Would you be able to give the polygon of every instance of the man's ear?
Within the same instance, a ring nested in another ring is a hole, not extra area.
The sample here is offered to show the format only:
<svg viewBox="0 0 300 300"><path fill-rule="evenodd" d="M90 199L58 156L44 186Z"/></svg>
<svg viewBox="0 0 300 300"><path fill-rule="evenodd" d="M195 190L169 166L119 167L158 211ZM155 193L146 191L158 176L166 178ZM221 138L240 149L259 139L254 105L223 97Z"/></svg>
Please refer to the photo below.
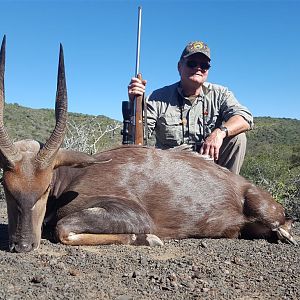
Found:
<svg viewBox="0 0 300 300"><path fill-rule="evenodd" d="M85 153L72 150L63 149L59 149L59 150L56 156L54 167L55 168L62 166L68 166L72 167L81 168L86 167L93 164L105 163L110 161L110 159L106 160L101 160L97 159L93 156Z"/></svg>
<svg viewBox="0 0 300 300"><path fill-rule="evenodd" d="M180 60L179 62L178 60L177 69L179 73L179 75L181 75L182 61Z"/></svg>

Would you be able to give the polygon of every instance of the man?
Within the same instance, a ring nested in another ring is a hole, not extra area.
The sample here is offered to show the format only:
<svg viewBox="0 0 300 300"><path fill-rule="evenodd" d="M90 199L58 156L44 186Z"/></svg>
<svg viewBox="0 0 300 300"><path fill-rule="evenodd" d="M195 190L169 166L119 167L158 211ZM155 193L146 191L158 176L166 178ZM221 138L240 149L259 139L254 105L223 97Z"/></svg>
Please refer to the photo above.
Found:
<svg viewBox="0 0 300 300"><path fill-rule="evenodd" d="M147 98L147 120L149 136L155 132L157 148L166 149L185 143L193 145L194 149L204 155L208 155L220 165L225 167L235 173L239 174L245 155L246 145L246 139L245 132L253 127L253 117L246 107L242 106L226 87L206 82L211 64L210 48L203 42L197 41L188 44L182 52L178 65L180 81L174 84L156 90ZM128 94L131 101L137 96L145 92L146 81L132 78L128 88Z"/></svg>

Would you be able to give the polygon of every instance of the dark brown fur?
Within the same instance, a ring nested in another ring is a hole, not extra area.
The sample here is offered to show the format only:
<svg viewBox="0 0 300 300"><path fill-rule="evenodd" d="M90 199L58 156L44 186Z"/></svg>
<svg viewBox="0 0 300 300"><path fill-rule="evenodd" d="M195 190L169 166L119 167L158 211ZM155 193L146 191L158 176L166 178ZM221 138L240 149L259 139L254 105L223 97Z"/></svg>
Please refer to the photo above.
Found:
<svg viewBox="0 0 300 300"><path fill-rule="evenodd" d="M55 216L58 223L58 231L63 230L65 235L70 232L79 233L136 233L151 233L163 239L172 238L205 237L218 238L222 237L233 238L240 237L246 227L254 223L258 228L266 227L262 234L244 233L248 237L270 237L274 228L285 223L284 210L269 194L256 187L241 177L234 174L210 161L206 161L197 154L185 151L180 152L159 150L145 147L126 146L94 155L99 160L110 160L106 163L97 164L81 169L65 167L61 167L55 170L50 195L51 202L58 208ZM83 212L92 207L104 208L99 214L90 215Z"/></svg>

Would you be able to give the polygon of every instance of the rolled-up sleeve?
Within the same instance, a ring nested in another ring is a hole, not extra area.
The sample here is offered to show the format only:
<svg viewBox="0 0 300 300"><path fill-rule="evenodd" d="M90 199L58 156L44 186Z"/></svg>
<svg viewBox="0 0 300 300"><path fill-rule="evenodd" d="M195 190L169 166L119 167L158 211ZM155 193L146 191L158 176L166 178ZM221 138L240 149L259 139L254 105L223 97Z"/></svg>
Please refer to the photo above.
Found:
<svg viewBox="0 0 300 300"><path fill-rule="evenodd" d="M253 116L247 107L244 106L240 104L231 91L226 88L222 88L220 92L220 99L221 105L220 110L222 117L225 121L229 120L232 116L239 115L243 117L248 123L250 125L250 129L252 129L254 125L253 122Z"/></svg>

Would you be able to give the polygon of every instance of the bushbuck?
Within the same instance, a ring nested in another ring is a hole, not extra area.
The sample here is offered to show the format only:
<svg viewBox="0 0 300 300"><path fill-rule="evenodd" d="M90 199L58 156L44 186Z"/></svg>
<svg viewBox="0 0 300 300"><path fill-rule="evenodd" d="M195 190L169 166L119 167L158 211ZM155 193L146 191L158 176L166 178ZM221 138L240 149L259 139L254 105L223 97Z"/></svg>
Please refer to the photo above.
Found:
<svg viewBox="0 0 300 300"><path fill-rule="evenodd" d="M140 146L123 146L93 155L60 148L64 138L67 122L67 93L62 45L60 48L55 111L56 117L56 125L50 137L44 144L31 140L24 140L13 143L3 125L5 49L5 35L1 46L0 79L0 165L3 170L3 185L7 204L8 218L9 247L11 251L26 252L39 248L43 226L52 226L58 241L68 245L97 245L117 243L122 244L155 246L162 245L164 239L203 238L236 238L240 237L255 238L271 238L272 236L292 243L296 243L290 232L291 221L286 220L283 207L272 198L270 194L253 185L242 177L234 174L210 161L205 160L197 153L178 149L164 150Z"/></svg>

